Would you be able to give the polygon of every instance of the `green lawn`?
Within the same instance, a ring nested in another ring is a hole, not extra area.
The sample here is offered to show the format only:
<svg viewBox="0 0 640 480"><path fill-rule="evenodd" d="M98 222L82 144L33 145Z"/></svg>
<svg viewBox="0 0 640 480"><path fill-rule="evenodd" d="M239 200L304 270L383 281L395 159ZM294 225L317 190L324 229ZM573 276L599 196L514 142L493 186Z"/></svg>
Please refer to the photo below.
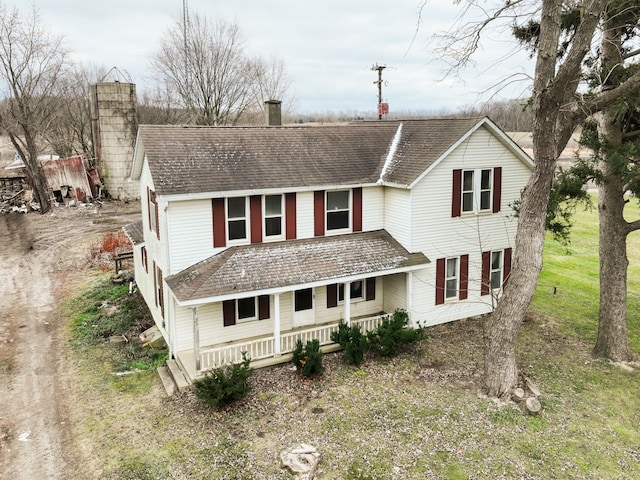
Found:
<svg viewBox="0 0 640 480"><path fill-rule="evenodd" d="M535 381L542 392L543 412L537 416L524 415L516 405L500 405L478 394L482 384L482 319L470 319L430 328L426 341L393 359L368 358L360 369L347 366L339 353L325 355L325 372L318 380L302 380L289 365L258 371L250 379L253 389L245 400L223 411L210 410L191 393L164 399L158 379L148 372L114 378L112 355L99 354L105 343L72 350L78 380L74 390L75 436L78 452L89 452L87 466L68 478L141 479L291 479L278 463L278 452L299 442L314 444L322 454L318 479L372 480L377 479L640 479L640 371L627 371L590 356L596 333L598 306L597 212L578 212L569 248L548 240L544 268L529 320L522 326L517 350L519 369ZM632 348L640 353L640 231L629 237L629 319ZM640 208L630 205L631 218L640 218ZM77 315L88 312L86 305L76 305Z"/></svg>

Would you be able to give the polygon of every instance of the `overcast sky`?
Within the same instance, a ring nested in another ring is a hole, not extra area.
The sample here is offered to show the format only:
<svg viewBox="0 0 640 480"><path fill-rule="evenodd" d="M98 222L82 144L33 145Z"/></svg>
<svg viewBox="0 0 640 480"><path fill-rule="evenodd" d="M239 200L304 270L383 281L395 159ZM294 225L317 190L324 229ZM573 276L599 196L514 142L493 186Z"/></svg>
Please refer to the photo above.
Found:
<svg viewBox="0 0 640 480"><path fill-rule="evenodd" d="M499 79L518 72L531 74L533 66L525 52L509 55L508 60L496 65L495 61L514 48L507 34L496 34L493 42L484 44L476 59L478 65L465 71L463 79L443 78L445 65L437 59L429 40L433 34L448 29L453 23L459 8L450 0L428 0L417 34L420 0L323 0L314 2L301 0L188 0L189 11L237 23L247 40L247 51L267 58L273 55L283 61L295 95L295 112L308 113L377 111L377 73L370 69L375 64L388 66L383 72L383 101L390 103L390 116L395 112L433 112L457 109L489 98L479 94ZM163 33L182 14L183 0L35 0L44 24L52 30L63 35L75 61L102 65L108 69L115 67L129 75L140 91L150 84L149 59L158 48ZM499 94L504 99L525 95L527 84L521 83ZM25 9L26 0L12 2Z"/></svg>

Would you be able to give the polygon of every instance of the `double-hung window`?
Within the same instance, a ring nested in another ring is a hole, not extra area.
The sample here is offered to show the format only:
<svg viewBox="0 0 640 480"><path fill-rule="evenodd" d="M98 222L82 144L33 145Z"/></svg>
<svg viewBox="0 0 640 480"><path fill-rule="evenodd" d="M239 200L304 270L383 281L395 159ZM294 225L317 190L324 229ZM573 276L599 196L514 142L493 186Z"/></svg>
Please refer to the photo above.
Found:
<svg viewBox="0 0 640 480"><path fill-rule="evenodd" d="M502 250L498 251L491 251L490 276L490 281L491 289L494 290L502 288L503 272L503 251Z"/></svg>
<svg viewBox="0 0 640 480"><path fill-rule="evenodd" d="M453 171L452 217L458 217L464 214L477 213L498 213L501 209L502 167L493 167L495 168L483 169L465 170L457 169Z"/></svg>
<svg viewBox="0 0 640 480"><path fill-rule="evenodd" d="M230 241L247 239L247 204L246 197L231 197L227 199L227 224L228 240Z"/></svg>
<svg viewBox="0 0 640 480"><path fill-rule="evenodd" d="M436 305L440 305L446 302L456 300L464 300L468 298L468 287L469 255L465 254L458 257L441 258L436 260L436 301Z"/></svg>
<svg viewBox="0 0 640 480"><path fill-rule="evenodd" d="M268 295L260 295L262 296L226 300L222 302L223 318L223 326L232 326L238 323L248 322L256 320L262 320L270 318L270 303Z"/></svg>
<svg viewBox="0 0 640 480"><path fill-rule="evenodd" d="M350 297L351 301L358 300L362 300L364 297L364 285L362 280L350 282ZM346 284L342 283L338 285L338 302L344 302L345 292L344 288Z"/></svg>
<svg viewBox="0 0 640 480"><path fill-rule="evenodd" d="M445 289L445 299L455 298L458 296L459 278L459 272L458 257L446 259Z"/></svg>
<svg viewBox="0 0 640 480"><path fill-rule="evenodd" d="M482 272L481 295L486 295L498 291L503 288L509 277L511 268L512 250L510 247L503 250L487 251L482 253Z"/></svg>
<svg viewBox="0 0 640 480"><path fill-rule="evenodd" d="M462 173L462 212L475 212L490 211L492 208L492 169L484 169L480 170L464 170Z"/></svg>
<svg viewBox="0 0 640 480"><path fill-rule="evenodd" d="M326 227L327 231L336 230L341 230L350 228L350 190L342 190L338 191L326 191Z"/></svg>
<svg viewBox="0 0 640 480"><path fill-rule="evenodd" d="M264 198L264 232L265 238L275 238L283 236L283 195L266 195Z"/></svg>

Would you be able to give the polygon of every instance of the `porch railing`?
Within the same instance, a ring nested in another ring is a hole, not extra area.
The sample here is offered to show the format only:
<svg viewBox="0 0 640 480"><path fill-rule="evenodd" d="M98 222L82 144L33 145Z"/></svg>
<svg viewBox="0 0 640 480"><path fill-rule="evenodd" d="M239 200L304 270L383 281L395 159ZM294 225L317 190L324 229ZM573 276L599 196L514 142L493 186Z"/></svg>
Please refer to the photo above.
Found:
<svg viewBox="0 0 640 480"><path fill-rule="evenodd" d="M232 344L200 351L200 371L206 371L225 364L242 362L242 353L246 352L248 357L255 361L275 356L275 338L270 336L243 342L236 342ZM339 323L332 323L326 325L283 333L280 337L280 355L291 353L294 349L298 339L305 345L308 340L318 339L321 346L332 344L331 333L338 330ZM376 328L381 324L386 315L378 315L376 316L350 320L352 325L359 325L363 333Z"/></svg>

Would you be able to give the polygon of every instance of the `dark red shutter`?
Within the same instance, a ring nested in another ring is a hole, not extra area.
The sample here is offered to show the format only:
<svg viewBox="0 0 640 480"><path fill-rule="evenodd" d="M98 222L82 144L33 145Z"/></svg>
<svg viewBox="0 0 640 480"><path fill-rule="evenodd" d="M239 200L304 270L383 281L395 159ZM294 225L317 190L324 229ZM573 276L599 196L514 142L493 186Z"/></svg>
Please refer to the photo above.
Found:
<svg viewBox="0 0 640 480"><path fill-rule="evenodd" d="M460 258L460 279L459 300L463 300L468 298L468 265L469 255L462 255Z"/></svg>
<svg viewBox="0 0 640 480"><path fill-rule="evenodd" d="M353 198L353 231L358 232L362 231L362 207L363 209L362 200L362 188L354 188L352 192Z"/></svg>
<svg viewBox="0 0 640 480"><path fill-rule="evenodd" d="M158 299L161 312L161 315L164 319L164 305L163 284L163 278L162 271L159 267L158 270L158 288L159 286L158 295Z"/></svg>
<svg viewBox="0 0 640 480"><path fill-rule="evenodd" d="M491 252L482 252L482 261L481 284L481 295L485 295L489 294L491 288L490 287L491 256Z"/></svg>
<svg viewBox="0 0 640 480"><path fill-rule="evenodd" d="M495 167L493 173L493 206L492 210L494 214L501 210L501 193L502 171L502 167Z"/></svg>
<svg viewBox="0 0 640 480"><path fill-rule="evenodd" d="M314 236L324 236L325 220L325 191L314 191Z"/></svg>
<svg viewBox="0 0 640 480"><path fill-rule="evenodd" d="M376 277L366 278L365 291L366 289L366 301L370 301L375 300L376 294Z"/></svg>
<svg viewBox="0 0 640 480"><path fill-rule="evenodd" d="M444 304L445 292L445 258L439 258L436 263L436 305Z"/></svg>
<svg viewBox="0 0 640 480"><path fill-rule="evenodd" d="M250 197L250 219L251 243L262 243L262 207L261 196L256 195Z"/></svg>
<svg viewBox="0 0 640 480"><path fill-rule="evenodd" d="M226 247L226 219L224 198L215 198L212 200L213 230L213 243L214 247Z"/></svg>
<svg viewBox="0 0 640 480"><path fill-rule="evenodd" d="M158 206L157 199L155 192L151 192L154 205L155 217L155 224L156 234L158 241L160 238L159 217L159 210Z"/></svg>
<svg viewBox="0 0 640 480"><path fill-rule="evenodd" d="M262 295L258 297L258 308L259 320L262 320L270 318L270 306L269 295Z"/></svg>
<svg viewBox="0 0 640 480"><path fill-rule="evenodd" d="M158 297L157 278L157 269L155 259L153 262L153 268L154 288L154 293L155 305L158 306Z"/></svg>
<svg viewBox="0 0 640 480"><path fill-rule="evenodd" d="M297 235L296 210L296 193L285 193L285 211L286 233L286 240L296 239Z"/></svg>
<svg viewBox="0 0 640 480"><path fill-rule="evenodd" d="M507 282L509 278L511 269L512 255L512 248L507 248L504 250L503 269L503 287Z"/></svg>
<svg viewBox="0 0 640 480"><path fill-rule="evenodd" d="M223 302L223 324L226 328L226 326L231 326L236 324L235 300L227 300Z"/></svg>
<svg viewBox="0 0 640 480"><path fill-rule="evenodd" d="M336 284L329 284L331 285L327 285L327 308L332 308L337 306L338 302L338 285Z"/></svg>
<svg viewBox="0 0 640 480"><path fill-rule="evenodd" d="M462 186L462 169L454 169L453 172L452 200L452 217L457 217L461 216L461 208Z"/></svg>
<svg viewBox="0 0 640 480"><path fill-rule="evenodd" d="M146 191L147 189L147 203L149 228L152 232L151 210L151 198L150 189L147 185Z"/></svg>

